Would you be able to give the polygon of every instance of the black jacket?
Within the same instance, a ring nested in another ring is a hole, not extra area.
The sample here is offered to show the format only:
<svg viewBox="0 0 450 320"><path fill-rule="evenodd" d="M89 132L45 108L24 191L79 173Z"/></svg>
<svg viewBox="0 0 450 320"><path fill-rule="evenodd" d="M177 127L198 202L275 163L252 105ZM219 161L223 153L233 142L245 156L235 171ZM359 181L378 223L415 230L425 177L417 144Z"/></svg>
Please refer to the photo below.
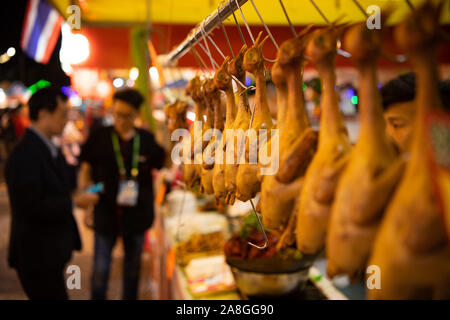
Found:
<svg viewBox="0 0 450 320"><path fill-rule="evenodd" d="M72 251L81 249L81 242L77 227L72 210L72 202L70 194L69 172L66 162L60 153L57 159L53 159L47 145L32 130L26 130L24 135L8 159L5 168L5 174L9 195L12 215L10 241L8 261L10 266L17 269L59 267L63 266L70 260Z"/></svg>
<svg viewBox="0 0 450 320"><path fill-rule="evenodd" d="M136 207L117 207L116 200L119 182L119 172L114 152L111 135L114 129L111 125L100 129L91 134L82 149L79 162L88 162L92 168L91 173L94 183L103 182L105 188L94 211L94 228L96 232L109 236L115 236L119 234L134 234L143 232L152 225L154 213L152 168L159 169L164 165L165 150L155 142L154 135L146 130L135 128L140 136L139 169L138 181L139 185L139 193ZM121 141L121 151L124 157L124 163L129 175L132 164L132 158L133 138L128 142Z"/></svg>

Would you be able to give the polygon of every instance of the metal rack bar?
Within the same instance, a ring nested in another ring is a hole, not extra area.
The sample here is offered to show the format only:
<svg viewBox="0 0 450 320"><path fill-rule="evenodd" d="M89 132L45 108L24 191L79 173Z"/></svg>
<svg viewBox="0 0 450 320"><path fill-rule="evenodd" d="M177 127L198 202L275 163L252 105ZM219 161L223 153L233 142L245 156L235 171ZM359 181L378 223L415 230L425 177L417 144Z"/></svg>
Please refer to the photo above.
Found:
<svg viewBox="0 0 450 320"><path fill-rule="evenodd" d="M210 33L213 29L220 25L221 21L229 17L234 11L238 10L237 2L241 6L249 0L235 0L237 1L230 0L227 4L215 11L207 17L199 24L195 28L191 30L189 34L184 41L168 54L166 58L165 64L169 65L173 65L175 61L182 57L185 54L199 41L203 38L203 30L206 35Z"/></svg>

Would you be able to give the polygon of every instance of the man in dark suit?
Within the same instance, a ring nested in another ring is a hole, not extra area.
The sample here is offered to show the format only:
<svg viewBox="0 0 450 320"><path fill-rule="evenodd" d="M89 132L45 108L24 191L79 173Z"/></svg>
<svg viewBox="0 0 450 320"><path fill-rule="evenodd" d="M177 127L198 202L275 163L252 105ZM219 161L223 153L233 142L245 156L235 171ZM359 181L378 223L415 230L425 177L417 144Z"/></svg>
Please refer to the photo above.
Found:
<svg viewBox="0 0 450 320"><path fill-rule="evenodd" d="M23 137L13 151L6 164L5 175L10 201L12 217L8 262L11 267L16 269L24 291L30 299L67 299L64 277L64 267L71 257L72 251L81 249L81 242L76 223L72 213L73 205L86 208L95 204L98 199L98 195L85 193L71 193L73 188L70 184L68 167L60 151L51 141L51 137L61 134L67 119L67 97L59 89L50 87L39 90L29 100L29 114L32 124L26 131Z"/></svg>

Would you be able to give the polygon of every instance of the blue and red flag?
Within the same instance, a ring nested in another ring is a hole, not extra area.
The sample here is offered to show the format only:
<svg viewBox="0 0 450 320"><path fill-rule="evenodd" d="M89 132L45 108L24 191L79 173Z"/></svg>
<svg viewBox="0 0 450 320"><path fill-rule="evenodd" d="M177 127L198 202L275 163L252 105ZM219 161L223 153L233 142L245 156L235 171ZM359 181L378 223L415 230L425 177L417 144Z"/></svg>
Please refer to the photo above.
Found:
<svg viewBox="0 0 450 320"><path fill-rule="evenodd" d="M45 64L49 61L59 36L63 19L55 9L45 0L29 0L26 10L21 39L21 47L28 56L38 62Z"/></svg>

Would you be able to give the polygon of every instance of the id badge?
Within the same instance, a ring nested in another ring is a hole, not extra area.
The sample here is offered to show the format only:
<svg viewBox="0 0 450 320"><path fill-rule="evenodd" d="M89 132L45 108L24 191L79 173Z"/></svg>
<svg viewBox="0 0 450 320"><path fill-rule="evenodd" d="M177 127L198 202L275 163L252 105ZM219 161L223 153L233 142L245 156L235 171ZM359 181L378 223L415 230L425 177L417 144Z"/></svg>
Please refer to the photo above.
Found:
<svg viewBox="0 0 450 320"><path fill-rule="evenodd" d="M120 206L124 206L133 207L137 205L138 191L138 182L137 182L133 180L126 180L120 182L117 197L117 204Z"/></svg>

